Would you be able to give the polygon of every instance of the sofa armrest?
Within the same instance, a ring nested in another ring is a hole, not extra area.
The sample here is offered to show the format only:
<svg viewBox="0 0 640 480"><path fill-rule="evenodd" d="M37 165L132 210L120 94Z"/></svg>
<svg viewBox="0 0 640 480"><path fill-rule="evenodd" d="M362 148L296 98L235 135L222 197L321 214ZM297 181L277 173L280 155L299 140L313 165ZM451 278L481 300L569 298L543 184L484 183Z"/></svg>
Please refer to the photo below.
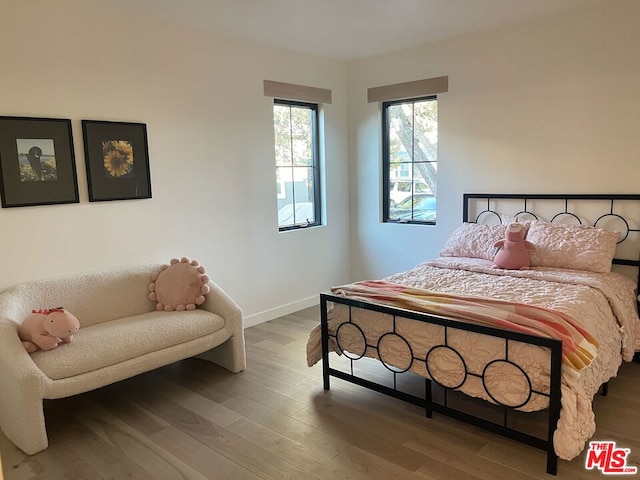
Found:
<svg viewBox="0 0 640 480"><path fill-rule="evenodd" d="M230 371L236 373L245 369L246 365L246 360L244 340L244 330L242 312L240 308L234 300L220 287L211 280L209 284L211 290L205 297L205 302L199 307L203 309L221 316L225 321L225 327L231 336L224 344L199 356L201 358L218 364Z"/></svg>
<svg viewBox="0 0 640 480"><path fill-rule="evenodd" d="M41 391L44 389L43 374L32 360L29 354L25 349L19 337L17 329L18 325L14 322L5 318L0 317L0 384L5 385L16 385L28 380L31 384L33 379L37 379Z"/></svg>
<svg viewBox="0 0 640 480"><path fill-rule="evenodd" d="M211 281L209 282L210 292L205 297L205 302L199 307L203 309L216 314L222 317L227 321L231 323L235 326L239 326L239 331L243 331L243 325L242 312L240 308L234 300L219 286L215 282Z"/></svg>
<svg viewBox="0 0 640 480"><path fill-rule="evenodd" d="M17 333L17 324L10 320L0 317L0 386L0 427L8 438L26 453L33 454L46 448L47 442L42 401L46 387L47 379L33 361L25 349Z"/></svg>

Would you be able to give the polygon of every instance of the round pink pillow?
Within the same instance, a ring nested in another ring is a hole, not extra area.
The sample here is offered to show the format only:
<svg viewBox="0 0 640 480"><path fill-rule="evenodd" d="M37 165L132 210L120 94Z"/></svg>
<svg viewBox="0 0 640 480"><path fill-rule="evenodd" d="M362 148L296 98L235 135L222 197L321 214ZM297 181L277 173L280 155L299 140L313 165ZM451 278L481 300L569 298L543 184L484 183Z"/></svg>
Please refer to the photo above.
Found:
<svg viewBox="0 0 640 480"><path fill-rule="evenodd" d="M190 260L187 256L180 259L175 258L171 260L170 265L162 265L159 272L152 275L152 281L149 285L149 299L157 302L156 309L160 311L177 311L192 310L206 301L204 296L210 291L209 283L210 278L206 273L206 269L195 260Z"/></svg>

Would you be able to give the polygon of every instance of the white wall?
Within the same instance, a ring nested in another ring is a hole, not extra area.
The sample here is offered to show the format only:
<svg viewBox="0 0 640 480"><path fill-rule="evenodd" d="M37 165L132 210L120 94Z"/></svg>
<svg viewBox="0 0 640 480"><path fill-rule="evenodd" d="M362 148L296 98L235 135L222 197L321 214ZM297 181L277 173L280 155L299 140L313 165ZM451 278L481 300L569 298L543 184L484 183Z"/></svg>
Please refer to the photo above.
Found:
<svg viewBox="0 0 640 480"><path fill-rule="evenodd" d="M400 52L349 63L349 91L352 235L352 271L354 279L377 278L415 266L419 262L436 256L451 232L461 222L463 192L487 193L638 193L640 180L638 115L640 111L640 3L633 0L608 1L605 8L538 20L452 39ZM434 227L380 223L381 197L380 105L366 103L366 88L432 77L449 75L449 92L439 95L438 225Z"/></svg>
<svg viewBox="0 0 640 480"><path fill-rule="evenodd" d="M640 107L640 31L640 1L618 0L606 7L484 32L347 64L221 38L96 2L77 0L3 0L0 21L0 115L72 118L81 203L77 204L0 209L0 289L24 281L138 262L167 262L171 257L187 255L200 260L219 284L238 300L250 325L316 302L318 291L349 280L381 277L435 256L452 230L460 223L463 192L637 192L636 162L640 144L636 121ZM381 169L379 105L366 103L366 88L448 74L449 92L440 96L439 221L436 227L380 223ZM277 226L273 155L271 99L263 96L262 81L266 79L331 88L334 104L325 106L326 196L327 226L279 234ZM80 119L144 122L148 126L153 198L147 200L88 203Z"/></svg>
<svg viewBox="0 0 640 480"><path fill-rule="evenodd" d="M110 9L108 3L77 0L3 0L0 21L0 115L72 118L80 197L80 204L0 209L0 289L25 281L139 262L168 262L172 257L191 256L206 266L212 278L237 300L251 324L312 304L321 290L350 279L349 258L347 131L347 64L218 38L120 9ZM329 88L333 90L333 104L324 106L326 146L326 226L296 232L278 233L272 121L272 99L263 96L263 79ZM80 119L145 122L148 129L153 199L89 203Z"/></svg>

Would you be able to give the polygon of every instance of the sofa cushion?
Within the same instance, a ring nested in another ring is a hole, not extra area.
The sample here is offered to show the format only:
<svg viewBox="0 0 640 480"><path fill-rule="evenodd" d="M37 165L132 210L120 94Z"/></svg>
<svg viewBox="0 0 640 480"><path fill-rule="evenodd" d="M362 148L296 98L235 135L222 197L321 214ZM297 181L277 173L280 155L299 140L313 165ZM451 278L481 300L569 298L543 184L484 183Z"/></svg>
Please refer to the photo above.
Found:
<svg viewBox="0 0 640 480"><path fill-rule="evenodd" d="M149 298L153 301L157 301L156 310L173 311L191 310L204 303L206 294L210 291L209 283L211 279L206 273L206 268L196 260L192 260L186 257L179 259L175 258L171 260L169 265L162 265L159 272L151 276L152 281L149 286Z"/></svg>
<svg viewBox="0 0 640 480"><path fill-rule="evenodd" d="M110 366L156 351L175 345L187 342L216 332L223 328L225 323L222 317L204 310L198 309L192 311L172 312L154 312L115 320L81 328L75 335L71 344L63 344L51 351L39 351L32 354L32 359L45 375L53 380L59 380Z"/></svg>
<svg viewBox="0 0 640 480"><path fill-rule="evenodd" d="M155 305L148 297L148 286L151 275L159 270L160 266L152 264L140 264L63 277L29 282L18 285L4 292L0 297L0 311L4 317L19 323L34 309L61 307L74 314L80 322L81 330L86 327L104 322L155 311Z"/></svg>

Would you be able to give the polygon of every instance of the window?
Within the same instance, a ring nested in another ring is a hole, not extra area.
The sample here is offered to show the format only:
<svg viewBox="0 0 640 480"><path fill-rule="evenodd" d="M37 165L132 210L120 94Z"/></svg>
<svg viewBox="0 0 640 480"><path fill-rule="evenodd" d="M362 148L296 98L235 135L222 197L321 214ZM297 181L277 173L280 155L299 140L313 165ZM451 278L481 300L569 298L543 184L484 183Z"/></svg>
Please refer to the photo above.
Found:
<svg viewBox="0 0 640 480"><path fill-rule="evenodd" d="M318 104L275 99L273 108L274 118L276 176L278 211L278 223L280 231L319 225L321 221L320 214L320 198L318 128Z"/></svg>
<svg viewBox="0 0 640 480"><path fill-rule="evenodd" d="M438 127L437 102L436 95L422 98L389 102L383 102L383 221L389 222L435 224L436 220L437 154Z"/></svg>

